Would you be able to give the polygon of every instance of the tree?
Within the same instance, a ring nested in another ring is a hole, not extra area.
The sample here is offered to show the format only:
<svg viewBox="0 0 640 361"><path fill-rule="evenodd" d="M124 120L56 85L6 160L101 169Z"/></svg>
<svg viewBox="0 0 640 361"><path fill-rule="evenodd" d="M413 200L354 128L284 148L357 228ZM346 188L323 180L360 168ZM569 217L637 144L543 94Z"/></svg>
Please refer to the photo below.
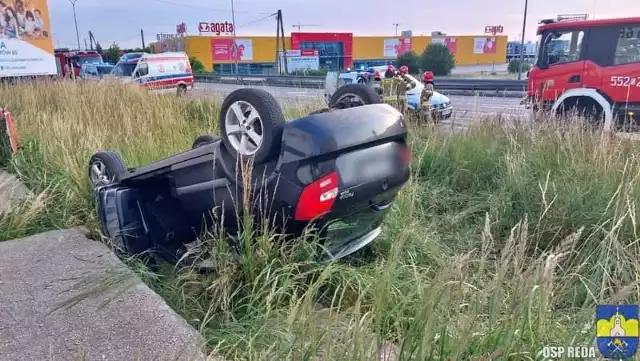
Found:
<svg viewBox="0 0 640 361"><path fill-rule="evenodd" d="M449 75L455 66L455 57L449 50L446 45L432 43L427 46L422 54L421 54L419 62L421 69L431 71L437 76Z"/></svg>
<svg viewBox="0 0 640 361"><path fill-rule="evenodd" d="M409 69L409 73L413 74L417 74L419 71L420 64L419 66L420 57L412 50L406 53L399 55L396 61L396 67L407 66Z"/></svg>
<svg viewBox="0 0 640 361"><path fill-rule="evenodd" d="M103 50L101 46L97 41L95 47L96 52L100 53L98 54L103 54Z"/></svg>
<svg viewBox="0 0 640 361"><path fill-rule="evenodd" d="M113 43L107 50L104 55L104 57L107 62L116 63L120 58L122 53L120 47L115 43Z"/></svg>
<svg viewBox="0 0 640 361"><path fill-rule="evenodd" d="M520 60L518 59L514 59L509 62L508 67L508 72L513 74L514 73L518 73L520 64ZM522 67L522 71L525 72L529 71L531 67L531 64L527 62L523 62Z"/></svg>
<svg viewBox="0 0 640 361"><path fill-rule="evenodd" d="M194 73L202 73L205 71L203 63L194 56L190 56L189 59L190 65L191 63L191 68Z"/></svg>

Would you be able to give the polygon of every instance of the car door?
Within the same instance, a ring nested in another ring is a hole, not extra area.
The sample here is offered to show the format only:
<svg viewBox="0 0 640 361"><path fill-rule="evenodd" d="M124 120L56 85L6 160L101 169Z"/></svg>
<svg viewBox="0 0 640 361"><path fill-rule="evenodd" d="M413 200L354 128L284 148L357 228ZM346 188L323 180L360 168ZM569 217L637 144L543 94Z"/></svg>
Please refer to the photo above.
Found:
<svg viewBox="0 0 640 361"><path fill-rule="evenodd" d="M538 63L536 64L539 69L533 81L533 86L536 91L537 98L548 104L553 102L564 92L571 89L579 88L582 86L586 52L585 40L586 29L580 28L571 28L573 29L553 30L547 30L542 36L542 45L540 46Z"/></svg>

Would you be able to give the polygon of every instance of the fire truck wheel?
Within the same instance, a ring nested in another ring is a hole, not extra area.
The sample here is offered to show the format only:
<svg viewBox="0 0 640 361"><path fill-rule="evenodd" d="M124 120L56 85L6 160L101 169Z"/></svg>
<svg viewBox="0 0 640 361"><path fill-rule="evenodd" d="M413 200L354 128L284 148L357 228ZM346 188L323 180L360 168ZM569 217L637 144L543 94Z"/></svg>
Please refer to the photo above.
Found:
<svg viewBox="0 0 640 361"><path fill-rule="evenodd" d="M558 117L565 120L569 120L576 116L585 119L589 125L596 129L602 129L604 125L603 111L600 105L589 99L580 99L573 102L567 101L558 108L557 113Z"/></svg>

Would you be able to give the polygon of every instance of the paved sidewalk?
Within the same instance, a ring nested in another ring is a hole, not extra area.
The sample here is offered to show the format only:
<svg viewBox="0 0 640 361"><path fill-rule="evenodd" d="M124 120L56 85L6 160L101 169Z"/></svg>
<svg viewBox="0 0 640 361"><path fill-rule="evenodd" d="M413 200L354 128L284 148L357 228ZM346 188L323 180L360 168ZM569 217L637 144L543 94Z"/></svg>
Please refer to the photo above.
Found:
<svg viewBox="0 0 640 361"><path fill-rule="evenodd" d="M94 360L107 361L199 361L205 359L201 349L202 337L136 276L103 244L87 239L80 230L62 230L43 233L22 239L0 242L0 361Z"/></svg>

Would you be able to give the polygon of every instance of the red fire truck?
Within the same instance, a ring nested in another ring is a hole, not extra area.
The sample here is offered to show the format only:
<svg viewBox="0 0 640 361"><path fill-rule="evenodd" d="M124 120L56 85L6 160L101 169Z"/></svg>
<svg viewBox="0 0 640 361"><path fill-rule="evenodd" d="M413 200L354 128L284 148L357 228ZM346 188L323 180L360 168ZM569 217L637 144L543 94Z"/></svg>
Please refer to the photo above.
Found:
<svg viewBox="0 0 640 361"><path fill-rule="evenodd" d="M102 56L97 51L85 50L55 49L54 52L56 60L56 65L58 69L58 73L65 77L70 77L68 70L70 66L72 68L75 76L79 76L82 65L86 63L104 63Z"/></svg>
<svg viewBox="0 0 640 361"><path fill-rule="evenodd" d="M527 96L522 103L535 110L550 110L553 114L564 115L571 111L576 111L606 130L625 131L638 130L640 123L640 17L591 20L562 19L542 20L537 31L538 37L538 50L536 63L528 74Z"/></svg>

